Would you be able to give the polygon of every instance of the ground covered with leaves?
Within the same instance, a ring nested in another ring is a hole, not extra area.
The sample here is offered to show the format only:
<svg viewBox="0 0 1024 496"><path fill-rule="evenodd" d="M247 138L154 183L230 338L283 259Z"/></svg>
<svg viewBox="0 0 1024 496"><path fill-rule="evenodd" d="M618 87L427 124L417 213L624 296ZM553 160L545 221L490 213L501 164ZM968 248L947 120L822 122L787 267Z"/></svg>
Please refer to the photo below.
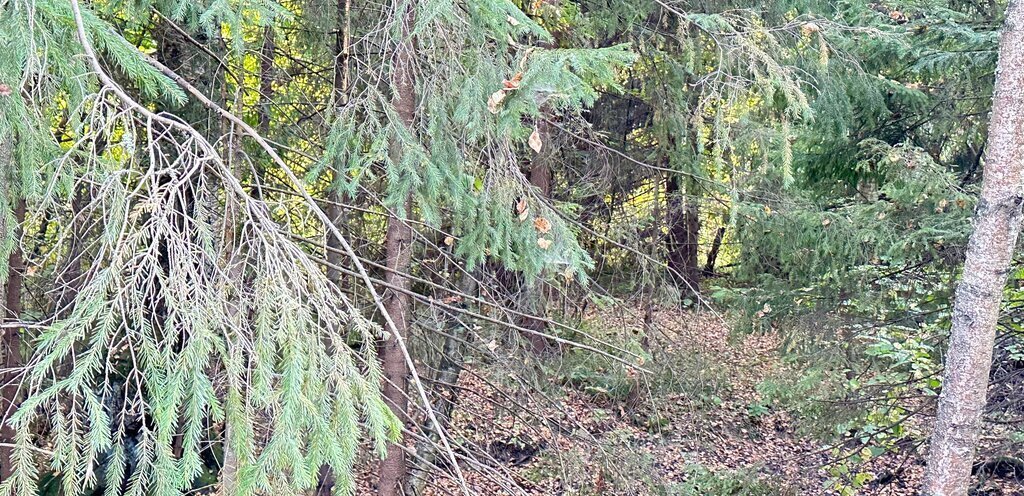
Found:
<svg viewBox="0 0 1024 496"><path fill-rule="evenodd" d="M543 360L523 359L518 375L487 363L468 363L458 382L459 398L450 430L468 487L474 494L591 495L914 495L924 471L921 443L905 443L881 453L871 453L847 436L823 436L802 425L814 421L786 408L785 394L801 394L802 390L780 392L781 384L815 381L782 358L778 333L734 333L722 316L709 312L657 310L646 334L641 321L627 311L594 311L583 320L583 329L613 329L619 336L648 336L645 343L636 343L649 359L641 371L590 353L567 350ZM1010 470L996 468L973 494L1024 496L1024 480ZM427 495L460 494L459 484L439 471L428 478ZM360 485L368 491L374 484L372 464L368 462ZM917 428L929 418L907 419Z"/></svg>

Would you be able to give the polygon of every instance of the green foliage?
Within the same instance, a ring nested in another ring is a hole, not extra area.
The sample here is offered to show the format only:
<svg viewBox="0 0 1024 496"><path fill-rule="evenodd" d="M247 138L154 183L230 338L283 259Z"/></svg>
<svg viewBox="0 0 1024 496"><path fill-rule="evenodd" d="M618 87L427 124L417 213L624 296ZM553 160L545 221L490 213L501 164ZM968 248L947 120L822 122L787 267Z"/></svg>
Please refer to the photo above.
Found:
<svg viewBox="0 0 1024 496"><path fill-rule="evenodd" d="M672 493L681 496L701 496L705 495L728 496L780 496L794 494L778 483L766 480L751 470L713 470L700 465L690 465L687 469L686 481L679 485Z"/></svg>
<svg viewBox="0 0 1024 496"><path fill-rule="evenodd" d="M332 467L341 487L353 488L352 471L360 438L372 439L377 455L400 436L401 423L380 398L381 372L373 347L368 345L380 337L380 328L363 317L310 257L267 212L265 206L243 193L232 171L205 138L140 113L98 83L82 52L70 6L65 2L6 3L3 13L3 43L16 52L0 57L0 75L14 90L1 98L0 143L17 143L0 164L4 179L0 210L5 228L0 250L4 278L13 241L11 206L19 199L31 200L33 210L56 218L61 233L48 249L56 256L73 249L68 239L84 232L92 236L78 263L88 271L67 312L48 322L34 338L32 358L24 372L24 399L7 421L15 429L14 474L0 485L3 494L33 494L40 476L60 484L60 494L79 495L101 488L108 494L180 495L210 475L200 453L217 443L237 461L239 494L254 494L284 488L294 493L314 486L321 466ZM84 29L104 60L145 99L182 99L184 92L150 65L110 24L88 9L83 11ZM43 464L36 458L41 431L52 454ZM219 28L221 11L199 21ZM90 202L68 209L82 192L88 192Z"/></svg>
<svg viewBox="0 0 1024 496"><path fill-rule="evenodd" d="M911 281L908 288L898 288L904 271L938 262L934 275L942 277L943 265L955 263L959 249L966 241L973 198L958 185L953 176L932 161L921 150L906 146L890 147L878 142L868 142L860 160L878 172L878 191L826 201L793 192L768 203L745 203L740 206L741 269L736 274L742 286L721 291L716 295L724 301L737 303L763 319L841 305L855 311L858 299L867 307L879 299L898 305L899 297L921 283ZM926 284L941 285L943 278Z"/></svg>
<svg viewBox="0 0 1024 496"><path fill-rule="evenodd" d="M338 170L332 186L351 194L381 173L385 179L384 204L396 210L411 192L418 211L396 213L421 217L431 225L449 224L457 238L455 252L471 269L490 258L534 278L546 268L583 281L592 261L576 242L576 234L562 212L532 191L518 170L516 155L540 120L562 115L571 118L595 101L599 90L616 89L618 70L634 59L626 45L597 49L552 49L507 42L527 34L548 36L545 31L508 3L469 2L469 29L451 24L451 17L443 14L446 2L430 2L417 8L416 42L433 48L415 62L431 71L417 82L418 106L426 110L414 129L407 129L384 94L368 88L368 95L337 111L323 160L307 175L312 180L331 168ZM539 235L532 221L543 218L551 223L550 235ZM402 150L400 162L392 162L387 149L395 142ZM502 93L503 81L515 81L513 87ZM490 98L499 93L502 99L497 104L488 104ZM540 237L552 242L545 248L538 245ZM516 18L516 27L507 19Z"/></svg>

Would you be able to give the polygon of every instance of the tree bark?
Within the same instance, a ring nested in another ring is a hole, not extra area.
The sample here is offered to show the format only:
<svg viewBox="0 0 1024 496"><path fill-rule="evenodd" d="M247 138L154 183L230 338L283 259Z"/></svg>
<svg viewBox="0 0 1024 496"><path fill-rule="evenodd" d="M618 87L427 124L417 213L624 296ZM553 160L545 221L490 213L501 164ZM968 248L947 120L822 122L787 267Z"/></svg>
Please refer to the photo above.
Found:
<svg viewBox="0 0 1024 496"><path fill-rule="evenodd" d="M335 39L334 54L335 62L333 83L334 89L334 99L336 107L343 107L348 104L350 72L349 68L351 25L350 15L351 11L351 0L337 0L337 31ZM346 199L340 191L341 183L346 172L342 166L341 160L337 160L332 170L332 183L328 189L325 213L339 229L347 223L347 212L341 205ZM344 287L344 274L340 268L346 266L347 262L338 240L333 236L327 236L327 258L328 262L327 277L340 288Z"/></svg>
<svg viewBox="0 0 1024 496"><path fill-rule="evenodd" d="M20 329L16 327L4 327L2 337L3 371L0 375L0 422L0 442L5 443L0 448L0 480L5 480L13 474L10 445L14 442L15 431L6 421L17 406L19 389L17 377L17 369L22 366ZM22 251L16 246L8 261L9 273L4 289L4 308L0 315L0 322L17 321L20 317L22 306L22 294L25 266ZM26 205L23 199L17 201L14 212L16 225L9 227L15 230L16 240L20 235L20 226L24 222Z"/></svg>
<svg viewBox="0 0 1024 496"><path fill-rule="evenodd" d="M351 7L351 0L336 0L336 30L333 54L334 59L333 98L335 107L343 107L348 104L349 88L349 64L351 21L350 17ZM340 190L342 178L345 173L340 160L336 160L335 165L332 169L332 183L329 187L326 195L327 203L324 210L331 223L341 230L347 225L348 220L346 211L341 204L345 199ZM326 271L326 277L342 291L345 287L345 277L342 267L347 267L347 261L339 239L328 233L326 237L326 256L328 263ZM320 466L317 485L313 494L317 496L327 496L331 494L336 483L336 476L328 465Z"/></svg>
<svg viewBox="0 0 1024 496"><path fill-rule="evenodd" d="M538 333L543 332L548 328L545 321L547 305L547 300L542 281L537 280L532 282L523 282L521 299L523 304L523 313L529 315L520 318L518 323L520 327L538 332L520 332L529 344L531 352L537 355L541 355L549 351L553 346L546 338ZM549 141L550 135L550 125L542 119L537 124L538 133L541 137L542 148L532 160L529 175L529 183L536 188L538 194L545 199L549 199L552 191L552 171L550 166L552 151L552 145Z"/></svg>
<svg viewBox="0 0 1024 496"><path fill-rule="evenodd" d="M700 270L698 263L699 211L696 202L687 199L685 195L691 191L682 191L679 175L673 175L666 186L668 235L666 239L667 246L668 264L672 278L676 283L683 298L699 294Z"/></svg>
<svg viewBox="0 0 1024 496"><path fill-rule="evenodd" d="M267 137L270 131L273 91L273 79L275 44L275 34L273 26L266 26L264 30L260 56L260 73L258 119L257 129L261 136Z"/></svg>
<svg viewBox="0 0 1024 496"><path fill-rule="evenodd" d="M410 484L413 494L420 495L426 486L430 468L435 465L440 454L440 432L447 428L458 400L458 382L464 366L464 343L467 337L467 325L461 320L462 316L456 312L448 310L441 310L447 315L444 324L445 339L442 346L442 351L433 380L434 397L432 403L439 426L428 420L423 437L417 444L416 450L419 469L413 472ZM464 295L475 296L477 285L474 275L469 272L464 272L458 291ZM455 306L464 309L468 307L466 300L460 297Z"/></svg>
<svg viewBox="0 0 1024 496"><path fill-rule="evenodd" d="M403 217L412 215L412 199L411 191L404 201L401 210L389 216L385 242L387 271L385 281L397 289L389 290L384 302L384 307L395 324L395 332L408 337L411 308L411 300L407 291L411 286L407 276L411 269L412 229ZM403 125L413 130L416 105L416 95L414 73L414 41L410 32L414 24L415 6L414 2L403 2L398 13L401 25L400 36L394 57L392 84L394 89L393 104ZM408 406L407 385L409 371L398 337L390 334L381 345L381 357L384 377L383 394L386 402L403 422L407 422L407 410ZM408 472L403 445L391 445L381 465L378 494L382 496L399 496L404 495ZM401 163L403 151L398 140L394 138L389 151L392 164Z"/></svg>
<svg viewBox="0 0 1024 496"><path fill-rule="evenodd" d="M967 494L984 409L998 316L1009 265L1021 227L1024 174L1024 4L1019 0L1010 0L1000 42L998 65L981 193L974 220L974 229L968 245L962 277L956 291L950 342L945 364L944 381L928 458L923 494L929 496L961 496Z"/></svg>
<svg viewBox="0 0 1024 496"><path fill-rule="evenodd" d="M723 240L726 229L725 225L717 228L717 229L706 259L706 262L703 271L703 277L713 277L715 274L715 270L718 256Z"/></svg>

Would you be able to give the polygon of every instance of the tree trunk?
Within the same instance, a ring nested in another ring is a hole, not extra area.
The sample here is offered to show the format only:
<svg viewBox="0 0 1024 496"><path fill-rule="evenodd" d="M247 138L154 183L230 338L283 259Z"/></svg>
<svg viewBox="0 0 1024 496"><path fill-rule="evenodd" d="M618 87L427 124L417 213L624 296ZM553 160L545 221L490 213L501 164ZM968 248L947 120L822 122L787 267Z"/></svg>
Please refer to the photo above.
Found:
<svg viewBox="0 0 1024 496"><path fill-rule="evenodd" d="M343 107L348 104L350 72L349 68L351 25L350 17L351 9L351 0L337 0L337 31L335 39L334 54L335 61L333 85L335 90L334 99L336 107ZM340 191L341 183L346 172L342 167L342 163L338 159L332 171L332 183L328 189L325 213L339 229L348 223L347 212L341 205L346 199ZM340 288L344 288L344 274L340 268L346 266L347 261L339 241L333 236L327 236L327 258L328 262L327 277Z"/></svg>
<svg viewBox="0 0 1024 496"><path fill-rule="evenodd" d="M923 492L926 496L961 496L967 494L984 409L998 316L1009 265L1021 226L1024 176L1024 30L1024 4L1019 0L1010 0L1000 44L998 65L981 193L974 220L974 229L969 242L961 280L956 291L950 342L945 364L944 380L928 460Z"/></svg>
<svg viewBox="0 0 1024 496"><path fill-rule="evenodd" d="M336 30L333 57L334 56L333 100L336 108L347 105L349 92L349 61L351 22L350 18L351 0L337 0L336 5ZM330 222L341 230L348 222L346 211L341 204L345 199L340 190L342 177L345 173L339 159L332 171L332 183L329 187L326 195L327 203L324 210ZM347 261L339 239L327 233L326 240L326 256L328 263L326 271L326 277L342 291L345 287L345 275L341 268L347 266ZM313 494L317 496L327 496L331 494L336 482L335 475L329 465L320 466L317 485Z"/></svg>
<svg viewBox="0 0 1024 496"><path fill-rule="evenodd" d="M522 312L528 315L520 318L518 323L520 327L537 332L521 332L522 336L526 339L530 346L530 350L536 355L544 354L552 348L552 344L543 336L537 333L546 331L547 325L545 321L547 305L547 300L542 281L524 282L521 299L522 303ZM538 134L541 136L542 148L532 160L529 175L530 184L536 188L538 194L545 199L549 199L552 191L552 172L550 166L552 145L550 141L550 127L542 118L537 125Z"/></svg>
<svg viewBox="0 0 1024 496"><path fill-rule="evenodd" d="M71 228L71 237L69 244L67 259L56 278L57 294L55 301L54 318L62 318L70 314L72 306L82 285L82 257L85 249L88 223L84 222L76 222ZM87 185L77 186L73 200L72 198L71 219L77 219L93 198L91 186Z"/></svg>
<svg viewBox="0 0 1024 496"><path fill-rule="evenodd" d="M434 397L432 403L439 426L428 421L423 438L418 442L416 448L419 470L414 471L410 484L413 494L420 495L427 484L430 467L435 466L439 455L440 433L447 428L458 400L458 383L464 364L464 343L467 337L467 327L458 311L442 310L447 315L444 324L445 338L433 382ZM475 296L477 284L472 273L464 272L459 288L460 293L470 296ZM455 306L464 309L468 307L466 300L460 297Z"/></svg>
<svg viewBox="0 0 1024 496"><path fill-rule="evenodd" d="M715 270L718 256L723 240L726 229L726 226L720 226L716 231L715 235L708 253L703 271L703 277L713 277L715 274Z"/></svg>
<svg viewBox="0 0 1024 496"><path fill-rule="evenodd" d="M676 174L669 178L666 188L667 204L667 219L668 235L666 239L668 263L671 276L679 288L683 298L695 296L699 293L700 273L698 262L699 211L695 202L685 197L691 191L680 191L680 179Z"/></svg>
<svg viewBox="0 0 1024 496"><path fill-rule="evenodd" d="M275 35L273 26L264 27L263 40L260 56L260 70L259 99L257 131L264 137L268 136L270 129L273 92L273 78L275 43Z"/></svg>
<svg viewBox="0 0 1024 496"><path fill-rule="evenodd" d="M20 329L16 327L4 327L2 336L3 371L0 375L0 395L2 399L0 405L0 443L5 443L0 448L0 480L6 480L13 472L10 446L14 441L14 430L6 421L17 406L19 387L17 378L18 374L17 369L22 366ZM0 322L17 321L20 317L22 306L22 294L25 266L22 252L17 244L8 259L9 274L4 289L4 311L0 313ZM9 227L15 230L16 240L20 233L20 227L24 220L26 206L24 200L18 200L14 214L16 225ZM9 149L4 155L9 158Z"/></svg>
<svg viewBox="0 0 1024 496"><path fill-rule="evenodd" d="M384 306L395 325L395 331L404 337L408 336L412 300L406 291L411 287L407 276L411 269L412 229L407 221L401 216L412 216L412 197L410 191L400 211L389 216L385 242L387 272L384 278L391 288L385 297ZM414 71L414 44L411 31L414 24L415 6L414 2L403 2L399 13L401 26L400 35L394 58L392 84L395 91L393 102L401 123L413 131L416 102ZM403 422L407 422L407 377L410 373L397 335L389 335L380 348L384 377L383 393L386 402ZM378 492L381 496L400 496L404 494L408 473L403 445L391 445L381 465ZM403 151L396 138L391 144L390 157L393 164L401 163Z"/></svg>

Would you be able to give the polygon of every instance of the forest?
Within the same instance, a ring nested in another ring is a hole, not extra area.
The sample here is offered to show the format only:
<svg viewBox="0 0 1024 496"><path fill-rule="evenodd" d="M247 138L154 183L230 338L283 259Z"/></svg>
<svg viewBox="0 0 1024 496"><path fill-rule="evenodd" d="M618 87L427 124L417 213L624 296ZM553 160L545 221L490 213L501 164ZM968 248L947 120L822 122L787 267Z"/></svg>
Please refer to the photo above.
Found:
<svg viewBox="0 0 1024 496"><path fill-rule="evenodd" d="M1024 0L6 0L0 2L0 496L512 495L763 496L827 495L1024 496L1024 251L1017 250L1024 205Z"/></svg>

